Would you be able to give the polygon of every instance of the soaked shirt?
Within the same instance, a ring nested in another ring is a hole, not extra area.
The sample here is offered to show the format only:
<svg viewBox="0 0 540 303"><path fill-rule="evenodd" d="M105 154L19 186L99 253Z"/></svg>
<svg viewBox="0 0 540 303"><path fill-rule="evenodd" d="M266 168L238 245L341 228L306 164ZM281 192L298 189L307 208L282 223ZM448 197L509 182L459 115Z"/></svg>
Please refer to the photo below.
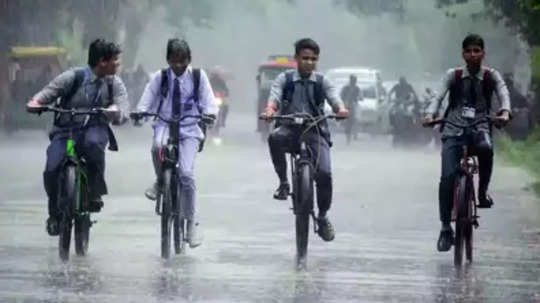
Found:
<svg viewBox="0 0 540 303"><path fill-rule="evenodd" d="M290 106L290 113L307 113L312 115L316 115L312 107L309 103L313 100L314 93L314 89L317 79L317 73L313 72L308 79L302 79L297 70L294 70L292 79L295 86L293 95ZM343 101L340 98L336 88L330 80L323 76L322 88L327 100L334 110L336 110L343 105ZM269 100L277 103L279 108L283 94L283 90L286 84L286 72L283 72L275 79L271 87Z"/></svg>
<svg viewBox="0 0 540 303"><path fill-rule="evenodd" d="M176 76L170 68L167 69L168 81L168 92L166 97L162 102L160 113L164 118L171 118L173 113L173 92L175 79L178 80L180 92L180 111L182 116L208 114L217 115L219 108L214 97L211 85L205 72L200 69L200 78L198 96L200 97L197 104L194 99L195 96L193 78L193 68L189 66L182 75ZM152 74L150 80L146 86L136 109L140 112L156 113L158 109L161 98L161 69ZM181 122L180 129L180 138L197 138L202 139L204 135L197 123L200 120L193 118L186 118ZM154 128L159 127L168 127L167 123L157 118L154 124Z"/></svg>
<svg viewBox="0 0 540 303"><path fill-rule="evenodd" d="M492 114L495 106L494 97L497 96L499 106L496 111L497 114L505 110L511 113L511 107L508 89L499 72L494 69L482 66L479 72L475 75L471 75L466 67L455 68L448 70L442 80L436 96L427 108L426 113L434 115L440 111L442 102L454 83L456 70L460 69L463 71L461 78L462 83L461 87L462 91L458 93L460 100L451 100L457 105L449 107L450 101L445 107L443 112L447 112L447 119L457 124L466 125L483 118ZM494 93L489 101L484 94L484 73L488 69L494 82ZM449 124L445 124L442 137L456 137L462 135L463 130ZM463 117L463 113L464 107L470 107L475 109L475 117L471 119ZM477 126L477 130L482 131L489 132L490 128L488 123L482 123ZM491 101L491 109L488 111L488 105Z"/></svg>
<svg viewBox="0 0 540 303"><path fill-rule="evenodd" d="M105 107L112 105L117 105L122 118L127 117L129 106L127 92L123 82L118 76L114 75L99 77L88 67L84 68L85 78L70 100L63 101L62 106L66 108L74 108L83 110L87 109ZM76 68L64 72L54 79L32 98L38 100L43 104L50 105L57 101L58 98L69 93L75 80L76 76L75 70L80 68ZM67 115L63 114L59 119L59 125L67 126L70 119ZM76 116L73 121L76 123L81 123L87 118L84 116ZM111 122L103 115L100 115L98 119L103 123ZM108 83L112 83L112 96L109 96ZM58 125L54 128L61 128Z"/></svg>

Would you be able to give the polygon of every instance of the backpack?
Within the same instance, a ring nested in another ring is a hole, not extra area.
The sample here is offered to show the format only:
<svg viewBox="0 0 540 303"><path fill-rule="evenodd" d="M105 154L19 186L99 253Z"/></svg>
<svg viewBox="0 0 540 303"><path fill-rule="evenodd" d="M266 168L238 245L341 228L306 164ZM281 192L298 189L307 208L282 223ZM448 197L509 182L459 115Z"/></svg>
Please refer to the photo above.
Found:
<svg viewBox="0 0 540 303"><path fill-rule="evenodd" d="M168 68L161 69L160 97L160 100L158 105L157 112L158 114L161 110L163 102L167 97L169 89L169 85ZM200 78L201 70L198 68L192 68L193 80L193 98L196 105L200 113L202 113L202 107L199 102L200 95L199 97ZM204 146L207 130L207 125L202 121L198 123L204 135L204 139L200 141L199 148L198 152L203 152Z"/></svg>
<svg viewBox="0 0 540 303"><path fill-rule="evenodd" d="M460 97L463 90L462 89L463 85L462 81L463 69L456 69L454 73L454 80L450 87L449 108L457 106L457 101ZM491 109L491 100L495 87L494 79L490 71L486 68L483 75L482 87L483 95L486 100L487 104L487 110L490 111Z"/></svg>
<svg viewBox="0 0 540 303"><path fill-rule="evenodd" d="M74 95L77 91L82 85L86 77L87 73L87 68L79 68L75 70L75 77L73 82L69 90L60 99L58 105L64 108L68 101L71 100ZM108 105L111 105L113 102L113 85L112 81L107 81L108 99Z"/></svg>
<svg viewBox="0 0 540 303"><path fill-rule="evenodd" d="M326 99L326 95L323 86L323 82L324 78L322 75L316 74L316 80L315 84L313 88L313 98L309 100L310 105L314 111L319 115L324 115L323 108ZM286 111L289 106L291 105L294 94L295 84L293 80L294 70L285 72L285 79L286 79L284 87L283 87L280 112ZM328 127L326 119L319 124L319 128L322 136L328 143L330 147L332 144ZM279 127L279 124L276 124L276 127Z"/></svg>
<svg viewBox="0 0 540 303"><path fill-rule="evenodd" d="M161 109L163 102L168 96L169 86L168 68L161 69L160 99L158 106L157 113L161 112ZM193 78L193 98L200 112L203 112L199 102L200 73L200 69L196 68L192 68Z"/></svg>
<svg viewBox="0 0 540 303"><path fill-rule="evenodd" d="M313 99L309 101L312 108L315 112L322 114L322 108L326 99L325 93L323 87L323 76L316 73L316 82L314 86L313 93ZM293 79L294 71L287 71L285 74L286 81L282 93L282 108L287 108L291 104L294 93L295 85ZM315 100L315 103L311 102Z"/></svg>
<svg viewBox="0 0 540 303"><path fill-rule="evenodd" d="M444 114L444 118L447 118L448 114L451 109L456 107L463 91L463 83L462 81L463 69L455 69L454 78L449 90L450 91L449 98L449 104ZM483 95L486 101L487 105L487 111L490 112L491 110L491 100L495 87L495 83L491 73L488 69L485 69L483 76L482 87ZM439 131L441 132L445 129L443 124Z"/></svg>
<svg viewBox="0 0 540 303"><path fill-rule="evenodd" d="M67 102L71 100L77 91L82 85L87 75L87 68L78 68L74 70L75 74L75 77L71 86L67 92L58 100L57 105L62 108L66 107ZM107 129L109 140L109 145L108 149L112 151L118 151L118 144L113 132L109 124ZM113 104L113 81L106 81L108 94L108 105ZM54 124L57 125L59 124L59 120L60 114L56 113L54 117Z"/></svg>

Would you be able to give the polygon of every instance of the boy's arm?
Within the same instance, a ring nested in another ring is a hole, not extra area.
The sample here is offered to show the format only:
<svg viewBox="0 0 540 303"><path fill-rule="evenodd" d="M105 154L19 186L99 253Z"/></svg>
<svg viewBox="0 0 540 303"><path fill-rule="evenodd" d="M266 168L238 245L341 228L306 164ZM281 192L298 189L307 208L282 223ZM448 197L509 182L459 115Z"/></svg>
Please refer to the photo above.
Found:
<svg viewBox="0 0 540 303"><path fill-rule="evenodd" d="M217 103L210 83L208 78L204 70L200 70L200 80L199 93L199 101L204 114L212 115L217 116L219 109L219 107Z"/></svg>
<svg viewBox="0 0 540 303"><path fill-rule="evenodd" d="M511 104L509 92L506 84L499 72L495 70L491 70L492 75L495 82L495 92L500 103L500 107L496 114L501 114L506 111L509 114L511 114Z"/></svg>
<svg viewBox="0 0 540 303"><path fill-rule="evenodd" d="M325 77L323 79L323 89L326 95L326 97L334 112L338 112L344 109L345 109L344 103L338 94L337 89L331 81Z"/></svg>
<svg viewBox="0 0 540 303"><path fill-rule="evenodd" d="M137 106L137 112L149 112L155 107L155 103L160 101L160 89L161 75L161 71L158 71L151 76L149 81L146 85L142 95Z"/></svg>
<svg viewBox="0 0 540 303"><path fill-rule="evenodd" d="M445 97L450 87L452 80L453 76L456 72L452 69L450 69L443 78L440 83L439 88L436 92L435 98L432 98L429 105L426 110L426 115L431 117L435 116L438 112L440 108L441 104Z"/></svg>
<svg viewBox="0 0 540 303"><path fill-rule="evenodd" d="M60 97L66 94L73 84L75 77L75 70L71 69L62 73L55 78L40 91L37 94L33 96L31 100L43 105L51 104L55 101Z"/></svg>

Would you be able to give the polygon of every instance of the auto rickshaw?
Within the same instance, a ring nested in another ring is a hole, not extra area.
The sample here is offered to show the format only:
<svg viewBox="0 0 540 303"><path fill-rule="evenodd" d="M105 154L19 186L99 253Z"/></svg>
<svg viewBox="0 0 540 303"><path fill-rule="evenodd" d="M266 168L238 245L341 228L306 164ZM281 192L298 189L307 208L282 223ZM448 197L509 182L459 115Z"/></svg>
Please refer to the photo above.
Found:
<svg viewBox="0 0 540 303"><path fill-rule="evenodd" d="M67 52L64 48L54 47L12 47L8 54L8 63L7 67L9 75L8 96L6 104L2 107L4 116L4 129L8 134L21 129L47 129L51 122L46 119L41 119L35 115L30 115L25 112L25 105L27 101L67 67Z"/></svg>
<svg viewBox="0 0 540 303"><path fill-rule="evenodd" d="M266 140L267 137L270 131L270 126L267 122L259 120L259 116L265 109L269 95L271 86L276 77L281 73L288 70L297 68L297 64L294 57L283 55L270 55L266 61L259 65L258 72L256 77L258 94L256 111L257 130L261 135L262 140Z"/></svg>

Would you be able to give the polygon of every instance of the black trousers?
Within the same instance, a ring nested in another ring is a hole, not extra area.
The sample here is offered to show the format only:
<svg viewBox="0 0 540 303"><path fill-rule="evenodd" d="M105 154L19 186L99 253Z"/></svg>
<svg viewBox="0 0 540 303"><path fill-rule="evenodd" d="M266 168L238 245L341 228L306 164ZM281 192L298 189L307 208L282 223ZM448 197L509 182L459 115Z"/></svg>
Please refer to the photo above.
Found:
<svg viewBox="0 0 540 303"><path fill-rule="evenodd" d="M74 132L74 139L76 143L75 149L78 154L86 159L88 178L88 184L90 192L90 198L96 198L107 193L107 187L104 179L105 163L105 148L109 141L108 133L106 125L100 125L87 128L84 130ZM48 196L48 207L50 216L57 216L57 190L59 173L66 153L66 145L67 137L65 133L60 133L53 136L47 150L47 158L45 170L43 174L44 178L44 186Z"/></svg>
<svg viewBox="0 0 540 303"><path fill-rule="evenodd" d="M312 162L315 167L315 173L314 178L316 183L317 199L317 203L320 214L325 214L330 208L332 200L332 176L331 171L330 148L328 141L315 131L310 131L304 135L304 139L312 156ZM287 168L286 153L291 151L297 148L299 137L301 132L298 128L289 126L280 126L271 133L268 139L271 157L274 165L275 170L281 182L287 182Z"/></svg>
<svg viewBox="0 0 540 303"><path fill-rule="evenodd" d="M468 137L451 137L442 139L442 165L440 182L439 187L439 203L440 219L442 223L449 224L451 220L451 212L453 204L454 186L457 174L460 168L461 159L463 155L463 145L467 143L469 147L469 153L477 155L479 164L479 181L478 188L480 196L485 194L488 188L493 168L493 146L490 134L486 132L477 132Z"/></svg>

